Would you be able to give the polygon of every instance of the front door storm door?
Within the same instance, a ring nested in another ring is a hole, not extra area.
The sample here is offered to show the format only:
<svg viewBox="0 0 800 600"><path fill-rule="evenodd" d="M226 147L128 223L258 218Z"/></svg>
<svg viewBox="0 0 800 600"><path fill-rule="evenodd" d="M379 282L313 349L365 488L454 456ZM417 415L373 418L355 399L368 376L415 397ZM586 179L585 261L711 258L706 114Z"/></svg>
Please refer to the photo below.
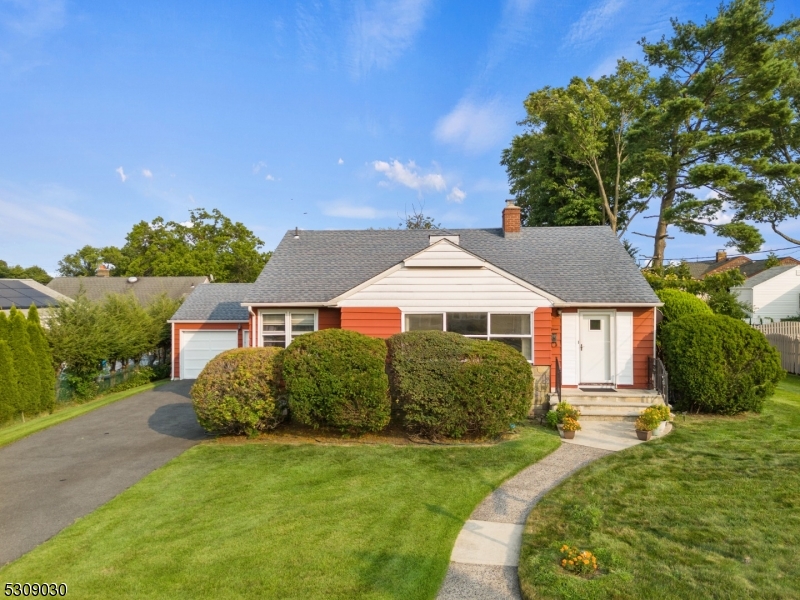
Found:
<svg viewBox="0 0 800 600"><path fill-rule="evenodd" d="M579 349L580 355L580 384L607 384L611 382L611 342L610 327L611 321L610 314L582 313L580 317Z"/></svg>

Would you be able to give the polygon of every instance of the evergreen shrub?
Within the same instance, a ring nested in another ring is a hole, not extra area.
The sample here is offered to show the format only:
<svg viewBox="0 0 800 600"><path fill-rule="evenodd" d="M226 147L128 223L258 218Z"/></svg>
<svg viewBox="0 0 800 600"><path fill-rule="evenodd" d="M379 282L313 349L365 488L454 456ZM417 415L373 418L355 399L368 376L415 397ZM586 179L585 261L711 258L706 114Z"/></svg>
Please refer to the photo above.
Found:
<svg viewBox="0 0 800 600"><path fill-rule="evenodd" d="M18 378L14 364L12 353L8 343L4 340L0 339L0 423L10 420L17 413L19 402Z"/></svg>
<svg viewBox="0 0 800 600"><path fill-rule="evenodd" d="M286 412L285 400L280 392L280 358L284 351L277 348L239 348L224 352L210 361L199 375L191 390L193 404L199 423L208 431L216 433L252 435L273 429L284 419Z"/></svg>
<svg viewBox="0 0 800 600"><path fill-rule="evenodd" d="M530 365L519 352L505 344L471 339L454 333L435 331L417 331L394 335L388 340L389 358L390 390L400 419L407 431L430 438L460 438L466 435L481 437L494 437L526 418L533 398L533 378Z"/></svg>
<svg viewBox="0 0 800 600"><path fill-rule="evenodd" d="M32 416L40 412L41 384L41 378L35 355L31 345L27 321L19 311L12 307L10 314L8 332L8 341L12 354L17 375L17 380L19 391L18 396L19 400L17 411Z"/></svg>
<svg viewBox="0 0 800 600"><path fill-rule="evenodd" d="M656 294L665 305L660 309L664 315L665 321L674 321L684 316L692 314L712 314L712 309L702 300L691 293L676 289L666 288L656 290Z"/></svg>
<svg viewBox="0 0 800 600"><path fill-rule="evenodd" d="M388 379L385 366L387 350L384 340L370 337L353 331L337 329L327 329L303 335L295 339L286 350L283 359L283 372L291 417L296 422L316 427L325 426L355 432L382 430L389 422L391 414L391 403L388 392Z"/></svg>
<svg viewBox="0 0 800 600"><path fill-rule="evenodd" d="M28 310L27 322L29 337L39 373L40 383L38 407L38 411L52 411L56 403L55 387L56 383L52 354L44 334L36 307L32 304Z"/></svg>
<svg viewBox="0 0 800 600"><path fill-rule="evenodd" d="M776 385L784 376L778 351L770 346L764 334L741 321L724 315L694 314L664 324L661 330L661 346L669 379L669 384L673 402L679 410L728 414L735 414L747 411L760 411L766 398L774 392Z"/></svg>

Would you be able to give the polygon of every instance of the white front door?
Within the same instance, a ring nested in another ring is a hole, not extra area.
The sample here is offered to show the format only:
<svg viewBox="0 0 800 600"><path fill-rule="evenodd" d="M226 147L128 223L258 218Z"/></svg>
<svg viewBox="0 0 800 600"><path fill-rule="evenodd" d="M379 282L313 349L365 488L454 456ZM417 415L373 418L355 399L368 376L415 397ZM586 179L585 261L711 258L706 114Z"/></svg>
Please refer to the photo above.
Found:
<svg viewBox="0 0 800 600"><path fill-rule="evenodd" d="M609 314L581 313L580 322L579 350L580 354L580 384L598 384L611 382L611 344L610 325L611 319Z"/></svg>

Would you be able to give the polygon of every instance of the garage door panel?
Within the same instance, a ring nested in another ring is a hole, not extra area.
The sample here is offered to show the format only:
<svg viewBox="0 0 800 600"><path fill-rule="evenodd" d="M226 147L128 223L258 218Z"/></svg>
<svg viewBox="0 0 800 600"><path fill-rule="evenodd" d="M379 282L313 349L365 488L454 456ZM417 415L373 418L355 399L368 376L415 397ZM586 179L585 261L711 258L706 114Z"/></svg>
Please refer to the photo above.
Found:
<svg viewBox="0 0 800 600"><path fill-rule="evenodd" d="M210 360L224 351L238 347L238 331L234 330L218 331L181 331L181 379L195 379Z"/></svg>

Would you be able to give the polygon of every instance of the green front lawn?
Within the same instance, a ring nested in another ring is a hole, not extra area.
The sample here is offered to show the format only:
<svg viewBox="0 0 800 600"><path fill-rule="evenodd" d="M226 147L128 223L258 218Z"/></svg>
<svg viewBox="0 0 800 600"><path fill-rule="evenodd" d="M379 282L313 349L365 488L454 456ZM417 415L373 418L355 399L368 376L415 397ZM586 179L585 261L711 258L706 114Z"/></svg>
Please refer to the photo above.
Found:
<svg viewBox="0 0 800 600"><path fill-rule="evenodd" d="M524 427L517 439L490 446L290 445L251 443L239 445L205 444L193 448L40 547L0 571L0 582L66 582L76 598L387 598L406 599L434 597L444 577L455 538L474 507L501 482L558 447L558 436L537 427Z"/></svg>
<svg viewBox="0 0 800 600"><path fill-rule="evenodd" d="M603 459L566 481L538 504L527 521L519 576L526 598L677 598L776 598L800 598L800 378L792 376L783 382L761 415L736 417L677 417L675 432L664 438ZM558 565L563 542L597 554L603 575L588 580L564 573Z"/></svg>
<svg viewBox="0 0 800 600"><path fill-rule="evenodd" d="M152 389L167 382L168 380L157 381L134 388L109 394L81 404L70 404L63 406L57 406L53 413L45 413L23 421L10 422L0 426L0 447L4 446L42 430L89 412L106 405L139 393Z"/></svg>

